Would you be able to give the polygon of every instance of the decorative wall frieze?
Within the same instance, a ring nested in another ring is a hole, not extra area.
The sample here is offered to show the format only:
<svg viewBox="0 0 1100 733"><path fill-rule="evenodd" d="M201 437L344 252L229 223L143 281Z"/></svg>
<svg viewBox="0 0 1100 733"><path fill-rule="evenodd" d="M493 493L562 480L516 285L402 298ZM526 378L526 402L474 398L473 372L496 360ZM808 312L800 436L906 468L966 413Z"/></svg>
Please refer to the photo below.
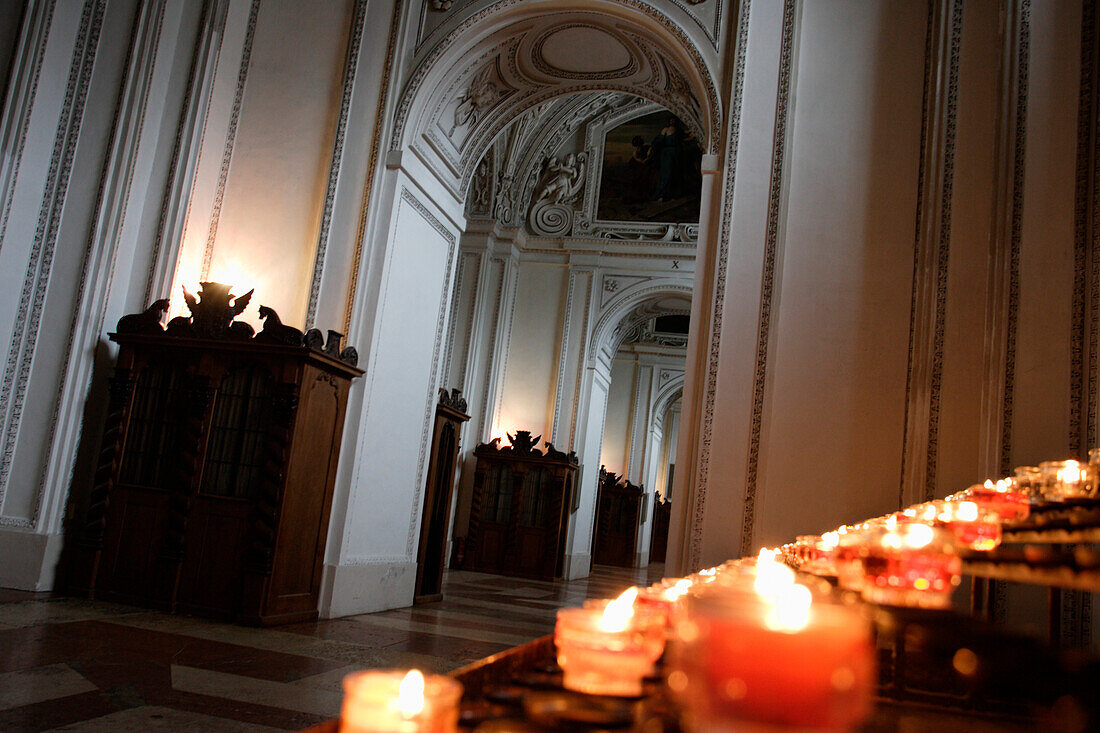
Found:
<svg viewBox="0 0 1100 733"><path fill-rule="evenodd" d="M1100 136L1096 132L1100 127L1100 31L1096 0L1086 0L1083 7L1082 21L1075 204L1074 282L1074 305L1072 339L1073 367L1071 382L1070 438L1072 453L1083 456L1089 448L1096 446L1100 429L1098 423L1098 372L1100 368Z"/></svg>
<svg viewBox="0 0 1100 733"><path fill-rule="evenodd" d="M214 201L207 234L199 279L206 280L209 276L229 171L236 139L245 86L250 67L251 56L260 5L260 0L252 0L247 21L234 95L222 156L222 160L216 185Z"/></svg>
<svg viewBox="0 0 1100 733"><path fill-rule="evenodd" d="M328 179L322 210L306 315L306 324L312 324L316 316L327 247L330 233L337 185L339 181L353 89L356 77L365 24L367 0L355 0L352 19L352 27L346 51L340 105L338 112Z"/></svg>
<svg viewBox="0 0 1100 733"><path fill-rule="evenodd" d="M1013 464L1012 441L1018 321L1020 294L1020 257L1022 236L1026 158L1027 117L1030 41L1030 18L1031 0L1015 0L1013 11L1006 15L1010 24L1006 38L1010 38L1015 51L1009 99L1013 122L1012 139L1012 160L1008 214L1006 231L1008 248L1007 271L1007 312L1005 316L1005 342L1001 418L1002 426L1000 460L1001 474L1007 474Z"/></svg>
<svg viewBox="0 0 1100 733"><path fill-rule="evenodd" d="M933 498L937 481L940 396L943 370L948 268L949 261L960 54L963 3L959 0L930 0L926 32L924 94L921 127L921 158L918 171L918 197L914 229L913 268L906 388L905 419L902 437L902 457L897 504L904 506Z"/></svg>
<svg viewBox="0 0 1100 733"><path fill-rule="evenodd" d="M741 550L744 555L752 553L755 513L763 435L764 404L772 344L771 336L773 308L778 298L781 241L779 229L784 188L788 183L784 181L785 163L791 131L796 46L798 39L797 28L801 11L801 0L785 0L783 10L776 109L764 250L761 300L758 326L750 421L750 434L741 535Z"/></svg>
<svg viewBox="0 0 1100 733"><path fill-rule="evenodd" d="M72 175L74 159L106 7L106 0L86 0L82 6L61 109L50 155L44 191L16 311L19 315L0 380L0 507L4 500L11 471L46 296L63 209ZM37 524L44 492L39 491L29 517L0 516L0 525L33 529Z"/></svg>
<svg viewBox="0 0 1100 733"><path fill-rule="evenodd" d="M714 294L707 308L710 316L709 328L700 340L697 356L706 369L699 412L683 418L697 420L699 450L689 476L685 471L679 472L681 476L688 475L684 500L687 504L678 565L683 570L701 567L703 524L706 511L718 372L729 254L729 239L732 221L732 196L727 196L723 201L720 214L720 232L714 248L713 265L715 275ZM749 23L752 0L742 0L738 5L737 32L732 47L735 55L733 67L733 87L731 95L731 108L726 119L725 150L725 172L720 190L732 192L737 165L744 91Z"/></svg>

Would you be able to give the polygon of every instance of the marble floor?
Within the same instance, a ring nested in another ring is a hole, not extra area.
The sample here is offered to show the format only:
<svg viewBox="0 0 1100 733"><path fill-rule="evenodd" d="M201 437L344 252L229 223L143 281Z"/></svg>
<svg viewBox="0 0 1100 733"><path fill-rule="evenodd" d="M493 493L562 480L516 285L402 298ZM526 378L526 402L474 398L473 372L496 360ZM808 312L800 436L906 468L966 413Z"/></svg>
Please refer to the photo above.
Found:
<svg viewBox="0 0 1100 733"><path fill-rule="evenodd" d="M452 570L446 575L443 601L377 613L262 630L97 601L0 589L0 731L203 731L212 733L299 730L337 716L341 702L340 679L353 670L374 667L419 668L443 673L552 632L558 608L580 605L588 597L611 597L630 585L650 584L663 575L663 565L640 570L598 567L589 578L566 582L546 582ZM879 701L874 721L862 729L866 733L1026 731L1031 727Z"/></svg>
<svg viewBox="0 0 1100 733"><path fill-rule="evenodd" d="M341 699L340 681L348 672L367 667L413 667L442 673L551 632L557 608L580 605L586 597L611 597L630 585L651 583L662 576L662 565L645 570L600 567L588 578L567 582L546 582L461 571L447 572L443 601L378 613L265 629L250 628L119 605L46 594L0 590L0 731L249 731L298 730L338 715Z"/></svg>

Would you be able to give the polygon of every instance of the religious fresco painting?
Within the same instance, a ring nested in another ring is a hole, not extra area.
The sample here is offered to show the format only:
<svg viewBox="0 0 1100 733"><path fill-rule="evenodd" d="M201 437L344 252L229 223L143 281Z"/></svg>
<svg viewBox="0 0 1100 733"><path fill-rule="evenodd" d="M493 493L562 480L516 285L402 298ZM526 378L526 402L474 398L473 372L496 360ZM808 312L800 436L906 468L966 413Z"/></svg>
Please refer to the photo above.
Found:
<svg viewBox="0 0 1100 733"><path fill-rule="evenodd" d="M609 131L605 138L602 176L596 217L603 221L617 221L697 223L699 219L701 180L700 168L702 151L694 135L677 117L664 110L634 119Z"/></svg>

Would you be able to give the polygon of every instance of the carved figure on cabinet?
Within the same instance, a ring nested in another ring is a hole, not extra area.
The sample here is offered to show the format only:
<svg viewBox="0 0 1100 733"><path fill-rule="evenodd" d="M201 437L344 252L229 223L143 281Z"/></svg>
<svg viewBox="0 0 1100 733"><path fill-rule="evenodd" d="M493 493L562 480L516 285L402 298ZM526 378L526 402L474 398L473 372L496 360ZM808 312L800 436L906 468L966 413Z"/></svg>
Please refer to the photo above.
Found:
<svg viewBox="0 0 1100 733"><path fill-rule="evenodd" d="M283 324L275 310L270 307L262 305L258 309L260 318L265 322L261 330L256 336L254 340L262 342L286 344L296 346L302 345L304 335L299 329Z"/></svg>
<svg viewBox="0 0 1100 733"><path fill-rule="evenodd" d="M183 286L184 299L191 314L190 324L193 334L198 337L222 337L227 335L235 338L248 339L255 333L251 326L242 322L238 323L232 320L246 309L254 291L250 290L242 296L233 296L230 291L232 287L221 283L201 282L198 295L193 295Z"/></svg>
<svg viewBox="0 0 1100 733"><path fill-rule="evenodd" d="M169 299L161 299L154 301L144 312L125 315L119 319L115 330L121 334L127 333L144 334L152 333L157 334L162 333L164 329L161 324L161 319L169 308L170 303Z"/></svg>

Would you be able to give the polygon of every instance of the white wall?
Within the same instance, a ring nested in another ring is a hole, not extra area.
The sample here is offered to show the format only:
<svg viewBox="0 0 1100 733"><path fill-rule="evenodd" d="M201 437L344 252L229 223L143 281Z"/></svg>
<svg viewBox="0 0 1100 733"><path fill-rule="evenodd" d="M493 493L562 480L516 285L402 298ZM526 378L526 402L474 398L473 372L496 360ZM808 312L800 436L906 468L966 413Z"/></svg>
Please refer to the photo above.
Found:
<svg viewBox="0 0 1100 733"><path fill-rule="evenodd" d="M372 317L363 324L371 329L364 376L357 384L347 423L327 549L321 611L324 616L339 616L411 604L415 584L417 541L423 503L424 473L431 434L459 234L448 210L440 208L404 168L386 172L385 183L387 195L379 204L391 213L388 227L378 229L374 245L383 256L369 292L363 294L362 309Z"/></svg>
<svg viewBox="0 0 1100 733"><path fill-rule="evenodd" d="M608 471L617 474L625 474L629 459L630 431L632 412L637 386L636 381L637 362L632 358L616 358L613 363L611 373L611 384L607 400L606 418L603 431L603 442L600 454L600 463L606 467Z"/></svg>
<svg viewBox="0 0 1100 733"><path fill-rule="evenodd" d="M249 29L251 5L243 0L235 0L230 6L227 42L239 41L242 51L222 55L214 78L215 96L207 122L212 132L224 130L222 135L210 135L201 152L172 296L176 312L184 312L180 284L194 292L200 280L209 279L234 284L237 295L256 288L255 303L272 306L286 323L302 327L305 319L338 117L353 8L351 0L337 2L261 3ZM260 322L253 308L241 318L256 325ZM339 329L340 324L321 324Z"/></svg>
<svg viewBox="0 0 1100 733"><path fill-rule="evenodd" d="M512 433L516 430L528 430L536 437L541 435L550 441L562 327L564 301L569 272L567 268L559 265L523 261L519 266L518 280L503 389L493 421L491 436L504 438L505 433Z"/></svg>

